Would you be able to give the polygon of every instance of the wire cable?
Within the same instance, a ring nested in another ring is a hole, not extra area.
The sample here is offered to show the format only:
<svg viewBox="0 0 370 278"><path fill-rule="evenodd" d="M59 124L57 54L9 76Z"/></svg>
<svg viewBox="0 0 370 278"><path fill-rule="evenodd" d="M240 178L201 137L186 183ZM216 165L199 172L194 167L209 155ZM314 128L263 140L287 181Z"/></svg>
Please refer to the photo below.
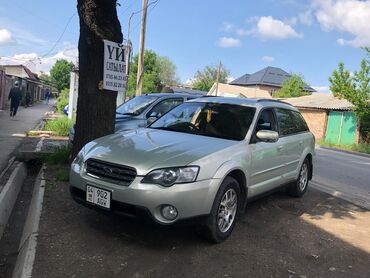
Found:
<svg viewBox="0 0 370 278"><path fill-rule="evenodd" d="M61 34L57 40L54 44L52 48L49 51L39 57L42 58L48 56L55 48L61 40L65 33L69 25L72 20L77 14L77 12L75 12L69 19L66 24Z"/></svg>
<svg viewBox="0 0 370 278"><path fill-rule="evenodd" d="M149 16L149 12L153 10L156 7L160 0L155 0L148 4L148 9L151 5L152 6L150 10L148 10L148 14ZM131 33L133 30L137 30L136 29L140 24L141 22L140 21L132 28ZM140 9L142 10L135 12L138 13L140 12L144 9Z"/></svg>

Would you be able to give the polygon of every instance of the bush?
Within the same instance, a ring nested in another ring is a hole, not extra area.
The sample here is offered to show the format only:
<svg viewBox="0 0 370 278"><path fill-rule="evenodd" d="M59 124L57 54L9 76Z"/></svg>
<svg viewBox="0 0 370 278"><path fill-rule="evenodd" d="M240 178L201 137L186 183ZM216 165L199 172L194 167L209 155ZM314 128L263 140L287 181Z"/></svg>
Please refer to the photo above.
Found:
<svg viewBox="0 0 370 278"><path fill-rule="evenodd" d="M42 160L48 164L53 165L59 165L68 164L69 162L69 158L71 153L72 147L70 144L67 144L56 148L54 152L46 155L42 157Z"/></svg>
<svg viewBox="0 0 370 278"><path fill-rule="evenodd" d="M58 112L63 113L63 110L65 106L69 104L69 90L67 89L62 90L62 91L57 99L57 110Z"/></svg>
<svg viewBox="0 0 370 278"><path fill-rule="evenodd" d="M68 136L69 134L69 130L73 125L74 124L72 120L68 119L68 117L64 116L63 117L55 119L49 120L44 127L44 130L49 131L55 132L57 136Z"/></svg>

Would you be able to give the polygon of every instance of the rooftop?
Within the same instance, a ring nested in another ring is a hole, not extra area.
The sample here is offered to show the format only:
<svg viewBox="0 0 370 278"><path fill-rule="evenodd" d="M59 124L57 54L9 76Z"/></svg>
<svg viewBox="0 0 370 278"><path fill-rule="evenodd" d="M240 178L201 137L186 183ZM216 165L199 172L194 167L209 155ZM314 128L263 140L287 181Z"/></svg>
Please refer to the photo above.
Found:
<svg viewBox="0 0 370 278"><path fill-rule="evenodd" d="M209 95L216 95L216 86L217 88L217 95L220 96L234 96L238 97L255 98L271 98L271 96L267 91L258 89L259 88L252 88L240 86L221 83L219 83L217 87L216 83L215 83L210 90L208 94Z"/></svg>
<svg viewBox="0 0 370 278"><path fill-rule="evenodd" d="M280 68L270 66L263 69L252 74L245 74L229 83L231 85L249 86L254 85L264 85L277 87L281 87L284 81L290 78L292 76ZM313 88L306 84L305 85L304 90L311 92L316 92Z"/></svg>
<svg viewBox="0 0 370 278"><path fill-rule="evenodd" d="M331 94L327 93L314 93L311 95L286 99L283 100L297 107L302 108L324 109L325 110L352 110L353 106L350 102L344 99L340 99L335 97Z"/></svg>

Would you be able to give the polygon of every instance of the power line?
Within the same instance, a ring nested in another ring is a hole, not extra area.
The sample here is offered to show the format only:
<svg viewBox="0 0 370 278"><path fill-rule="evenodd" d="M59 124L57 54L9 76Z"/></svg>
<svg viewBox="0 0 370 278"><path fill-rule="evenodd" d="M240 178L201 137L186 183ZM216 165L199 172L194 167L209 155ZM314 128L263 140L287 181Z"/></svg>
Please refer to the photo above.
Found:
<svg viewBox="0 0 370 278"><path fill-rule="evenodd" d="M126 8L121 11L119 15L122 15L126 12L135 4L136 0L132 0L134 1Z"/></svg>
<svg viewBox="0 0 370 278"><path fill-rule="evenodd" d="M148 4L148 9L151 5L152 6L151 9L148 10L148 14L149 16L149 12L153 10L154 10L154 9L158 4L160 0L155 0ZM139 21L132 29L132 30L136 30L136 29L140 24L141 22ZM142 11L142 10L138 11L135 13L138 13Z"/></svg>
<svg viewBox="0 0 370 278"><path fill-rule="evenodd" d="M57 40L54 44L52 48L46 53L45 54L40 56L42 58L48 56L55 48L61 40L65 33L70 23L75 16L76 16L77 12L75 12L69 19L66 24L61 34Z"/></svg>

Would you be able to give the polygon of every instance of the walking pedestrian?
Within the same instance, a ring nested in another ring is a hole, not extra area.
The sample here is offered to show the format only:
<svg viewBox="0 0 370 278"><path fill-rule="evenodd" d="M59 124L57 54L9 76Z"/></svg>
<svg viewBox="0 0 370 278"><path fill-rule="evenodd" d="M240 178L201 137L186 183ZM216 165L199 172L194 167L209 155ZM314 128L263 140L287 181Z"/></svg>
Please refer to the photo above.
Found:
<svg viewBox="0 0 370 278"><path fill-rule="evenodd" d="M20 102L22 97L22 93L19 87L19 82L17 81L15 81L14 86L15 87L11 88L8 98L8 100L11 100L10 111L10 116L13 117L16 115Z"/></svg>
<svg viewBox="0 0 370 278"><path fill-rule="evenodd" d="M46 89L45 98L46 104L49 104L50 96L51 98L51 94L49 90L49 89Z"/></svg>

